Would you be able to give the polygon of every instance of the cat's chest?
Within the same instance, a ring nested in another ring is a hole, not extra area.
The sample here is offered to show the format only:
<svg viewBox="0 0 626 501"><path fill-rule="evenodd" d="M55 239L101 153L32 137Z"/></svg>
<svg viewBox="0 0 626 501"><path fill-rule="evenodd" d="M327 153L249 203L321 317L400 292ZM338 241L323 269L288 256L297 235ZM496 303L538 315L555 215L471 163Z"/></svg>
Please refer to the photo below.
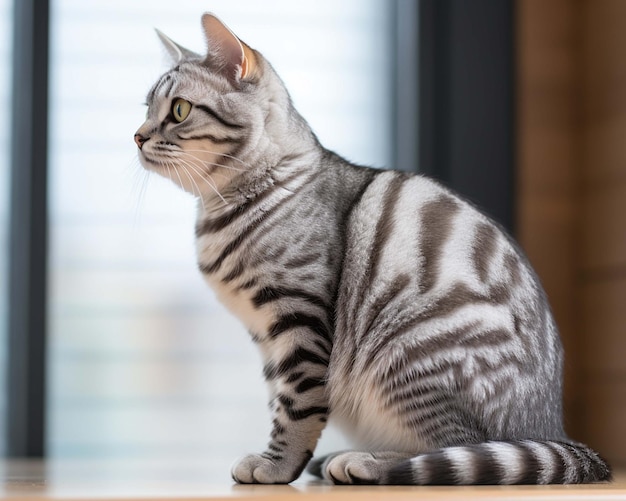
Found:
<svg viewBox="0 0 626 501"><path fill-rule="evenodd" d="M199 239L197 243L198 261L199 266L205 280L212 289L221 303L242 322L251 333L261 337L265 335L274 321L274 314L271 307L256 305L254 299L257 293L257 287L251 284L254 278L246 265L244 257L234 252L221 262L219 268L207 271L207 264L215 263L229 246L225 242L233 241L225 237L220 238ZM237 278L232 278L235 274Z"/></svg>
<svg viewBox="0 0 626 501"><path fill-rule="evenodd" d="M274 322L274 315L271 309L267 307L262 308L256 307L253 300L255 293L250 290L242 290L230 284L225 283L215 277L205 276L205 279L215 293L220 302L243 323L252 334L262 337L267 333L270 327Z"/></svg>

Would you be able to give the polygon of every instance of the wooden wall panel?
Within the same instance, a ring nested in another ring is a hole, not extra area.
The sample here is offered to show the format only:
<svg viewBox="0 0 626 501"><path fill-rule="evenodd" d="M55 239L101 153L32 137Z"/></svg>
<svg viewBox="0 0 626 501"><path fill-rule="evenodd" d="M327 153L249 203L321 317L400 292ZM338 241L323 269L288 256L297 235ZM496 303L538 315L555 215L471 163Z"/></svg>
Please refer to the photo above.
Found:
<svg viewBox="0 0 626 501"><path fill-rule="evenodd" d="M595 447L614 465L626 464L626 306L626 56L626 0L518 0L518 195L519 237L547 288L566 347L566 419L570 435Z"/></svg>
<svg viewBox="0 0 626 501"><path fill-rule="evenodd" d="M601 186L609 181L622 183L626 182L626 172L624 168L624 160L626 156L626 141L622 132L626 129L626 112L620 115L608 116L603 120L596 118L586 124L585 131L585 140L584 163L587 167L582 175L585 186Z"/></svg>
<svg viewBox="0 0 626 501"><path fill-rule="evenodd" d="M586 184L582 199L582 250L581 259L582 277L585 283L596 278L607 279L622 270L626 273L626 179L623 183L606 175L601 186ZM620 131L626 143L626 126ZM595 165L599 165L596 161L593 166L586 166L587 169L594 170ZM626 154L622 160L626 168ZM594 148L587 142L589 150Z"/></svg>
<svg viewBox="0 0 626 501"><path fill-rule="evenodd" d="M517 2L516 12L517 20L517 210L516 235L541 279L550 300L563 340L566 352L565 399L566 422L569 433L578 437L580 411L582 404L578 381L577 314L576 278L577 250L575 244L577 236L577 181L576 166L580 159L579 127L577 122L578 72L578 13L573 9L571 0L523 0Z"/></svg>
<svg viewBox="0 0 626 501"><path fill-rule="evenodd" d="M581 92L583 161L581 176L582 200L581 240L583 252L581 258L582 321L579 336L585 347L585 356L581 368L586 407L582 424L583 437L615 464L626 464L626 439L623 432L626 421L626 149L626 61L624 55L626 47L626 2L622 0L586 0L582 5L582 59L584 68Z"/></svg>
<svg viewBox="0 0 626 501"><path fill-rule="evenodd" d="M599 279L591 281L582 287L582 319L581 332L585 334L581 336L582 352L586 355L581 361L581 370L586 374L590 375L592 382L598 378L603 380L623 377L624 367L626 354L626 274L621 278L609 277L605 280Z"/></svg>
<svg viewBox="0 0 626 501"><path fill-rule="evenodd" d="M623 432L626 421L626 381L615 378L604 378L600 380L592 380L584 384L583 389L586 406L582 411L585 428L586 441L602 454L605 459L614 467L623 467L625 463L624 459L626 450L626 433Z"/></svg>

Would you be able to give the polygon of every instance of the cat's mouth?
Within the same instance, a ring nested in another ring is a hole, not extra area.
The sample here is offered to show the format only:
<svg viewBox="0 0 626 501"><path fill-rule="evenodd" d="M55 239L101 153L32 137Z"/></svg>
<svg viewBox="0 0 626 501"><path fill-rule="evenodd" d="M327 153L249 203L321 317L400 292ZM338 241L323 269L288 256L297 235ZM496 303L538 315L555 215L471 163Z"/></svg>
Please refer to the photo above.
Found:
<svg viewBox="0 0 626 501"><path fill-rule="evenodd" d="M140 151L139 155L139 159L141 164L145 169L157 172L158 173L162 173L165 169L174 167L172 161L168 162L161 159L157 158L145 153L144 151Z"/></svg>

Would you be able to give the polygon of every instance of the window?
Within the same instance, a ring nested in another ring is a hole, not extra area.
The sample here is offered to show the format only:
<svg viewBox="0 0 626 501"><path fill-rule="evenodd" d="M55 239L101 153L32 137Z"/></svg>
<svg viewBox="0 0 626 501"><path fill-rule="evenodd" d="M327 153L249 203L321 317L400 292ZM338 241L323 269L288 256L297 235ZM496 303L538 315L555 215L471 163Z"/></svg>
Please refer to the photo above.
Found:
<svg viewBox="0 0 626 501"><path fill-rule="evenodd" d="M203 9L197 1L53 0L52 5L50 168L49 408L48 451L52 457L145 457L201 454L228 463L235 456L265 446L269 425L259 357L243 328L218 303L196 270L193 241L194 200L167 182L144 172L138 163L132 137L146 113L141 103L155 78L166 69L162 49L151 27L157 27L182 44L198 51L204 47L199 21ZM391 164L391 46L389 2L382 0L322 0L290 1L216 0L209 5L240 37L265 54L285 81L297 106L326 146L355 161L382 166Z"/></svg>

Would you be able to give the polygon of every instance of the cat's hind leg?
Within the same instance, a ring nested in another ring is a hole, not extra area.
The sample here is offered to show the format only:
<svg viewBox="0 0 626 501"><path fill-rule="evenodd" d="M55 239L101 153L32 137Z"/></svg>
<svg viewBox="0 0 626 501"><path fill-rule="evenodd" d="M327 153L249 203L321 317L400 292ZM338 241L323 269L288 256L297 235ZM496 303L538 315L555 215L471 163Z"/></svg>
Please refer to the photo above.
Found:
<svg viewBox="0 0 626 501"><path fill-rule="evenodd" d="M393 467L412 456L408 453L386 452L369 452L344 451L334 453L318 458L314 458L307 467L307 472L336 484L381 484L386 483L388 473Z"/></svg>

